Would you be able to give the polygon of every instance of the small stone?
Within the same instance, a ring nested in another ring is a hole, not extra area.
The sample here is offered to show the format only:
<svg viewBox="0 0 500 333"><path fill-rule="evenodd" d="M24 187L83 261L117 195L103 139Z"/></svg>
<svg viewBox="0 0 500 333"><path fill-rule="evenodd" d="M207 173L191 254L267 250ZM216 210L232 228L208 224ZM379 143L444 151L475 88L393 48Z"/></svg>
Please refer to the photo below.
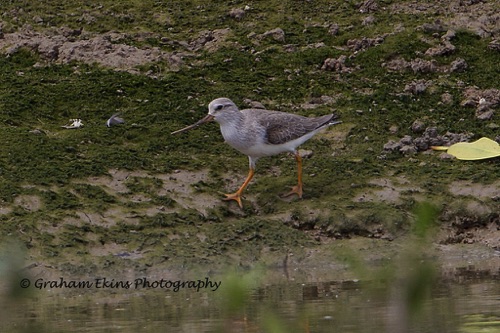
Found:
<svg viewBox="0 0 500 333"><path fill-rule="evenodd" d="M431 56L431 57L435 56L439 56L448 55L454 52L456 48L456 47L449 42L450 41L446 41L441 45L439 45L436 47L429 48L425 53L426 56Z"/></svg>
<svg viewBox="0 0 500 333"><path fill-rule="evenodd" d="M449 105L453 103L453 96L449 93L444 93L441 95L441 99L442 103Z"/></svg>
<svg viewBox="0 0 500 333"><path fill-rule="evenodd" d="M314 154L312 150L306 150L300 149L299 148L298 153L302 158L309 158L313 156L313 154Z"/></svg>
<svg viewBox="0 0 500 333"><path fill-rule="evenodd" d="M495 51L500 51L500 40L496 39L494 40L493 40L489 43L488 48Z"/></svg>
<svg viewBox="0 0 500 333"><path fill-rule="evenodd" d="M476 103L474 100L470 99L465 99L467 100L463 100L460 104L461 106L468 107L473 107L477 104Z"/></svg>
<svg viewBox="0 0 500 333"><path fill-rule="evenodd" d="M400 149L401 148L401 144L400 143L393 140L389 140L383 147L384 150L389 151L395 151Z"/></svg>
<svg viewBox="0 0 500 333"><path fill-rule="evenodd" d="M339 25L337 24L332 24L329 26L328 33L333 36L334 36L338 34L339 32Z"/></svg>
<svg viewBox="0 0 500 333"><path fill-rule="evenodd" d="M446 31L446 29L442 23L438 20L437 20L433 23L426 23L421 26L421 29L425 32L429 33L436 32L442 32Z"/></svg>
<svg viewBox="0 0 500 333"><path fill-rule="evenodd" d="M389 132L392 134L396 134L397 133L399 129L398 126L394 125L393 125L389 128Z"/></svg>
<svg viewBox="0 0 500 333"><path fill-rule="evenodd" d="M461 72L465 71L468 67L468 65L466 61L462 58L458 58L450 64L450 72Z"/></svg>
<svg viewBox="0 0 500 333"><path fill-rule="evenodd" d="M427 88L430 84L430 83L424 80L419 80L406 85L405 86L404 91L406 92L410 92L410 93L415 95L422 94Z"/></svg>
<svg viewBox="0 0 500 333"><path fill-rule="evenodd" d="M441 153L438 157L440 158L438 159L446 160L455 159L455 156L452 155L445 152Z"/></svg>
<svg viewBox="0 0 500 333"><path fill-rule="evenodd" d="M35 16L34 18L33 16L33 21L38 24L42 24L44 22L43 18L42 18L39 16Z"/></svg>
<svg viewBox="0 0 500 333"><path fill-rule="evenodd" d="M442 40L446 40L449 41L454 38L455 38L456 34L457 33L453 30L449 30L441 37Z"/></svg>
<svg viewBox="0 0 500 333"><path fill-rule="evenodd" d="M401 137L400 143L403 145L411 145L413 144L413 140L411 136L407 135L405 135L402 139Z"/></svg>
<svg viewBox="0 0 500 333"><path fill-rule="evenodd" d="M431 138L436 138L438 135L438 131L436 127L429 127L425 130L424 135L425 136Z"/></svg>
<svg viewBox="0 0 500 333"><path fill-rule="evenodd" d="M366 0L359 8L359 10L361 13L374 12L378 10L378 6L377 1L373 0Z"/></svg>
<svg viewBox="0 0 500 333"><path fill-rule="evenodd" d="M232 19L233 18L237 20L241 20L244 16L245 14L245 10L240 8L234 8L230 10L229 15Z"/></svg>
<svg viewBox="0 0 500 333"><path fill-rule="evenodd" d="M345 55L341 55L338 59L332 58L327 58L324 62L321 68L322 70L338 72L345 72L347 67L346 68L345 63L347 58Z"/></svg>
<svg viewBox="0 0 500 333"><path fill-rule="evenodd" d="M268 36L272 37L275 41L282 42L286 41L285 40L285 32L280 28L277 28L270 30L263 33L262 36L264 37L268 37Z"/></svg>
<svg viewBox="0 0 500 333"><path fill-rule="evenodd" d="M381 66L387 68L388 70L395 71L403 71L408 69L411 67L411 63L401 58L397 58L385 63L385 62L381 64Z"/></svg>
<svg viewBox="0 0 500 333"><path fill-rule="evenodd" d="M476 109L477 114L478 113L482 113L486 111L490 110L491 106L492 105L487 102L486 102L484 98L481 98Z"/></svg>
<svg viewBox="0 0 500 333"><path fill-rule="evenodd" d="M366 26L374 24L376 20L374 16L369 16L365 18L362 21L362 25L365 26Z"/></svg>
<svg viewBox="0 0 500 333"><path fill-rule="evenodd" d="M433 73L437 71L437 64L435 60L431 60L431 61L418 58L416 59L415 59L410 62L410 66L413 72L416 73Z"/></svg>
<svg viewBox="0 0 500 333"><path fill-rule="evenodd" d="M400 152L404 154L405 155L412 155L417 153L417 150L415 146L411 145L406 145L400 148Z"/></svg>
<svg viewBox="0 0 500 333"><path fill-rule="evenodd" d="M445 144L446 144L446 142L441 135L437 137L433 138L427 138L428 144L431 146L441 146Z"/></svg>
<svg viewBox="0 0 500 333"><path fill-rule="evenodd" d="M425 123L419 120L416 120L412 123L411 128L412 132L416 133L420 133L424 132L425 128Z"/></svg>
<svg viewBox="0 0 500 333"><path fill-rule="evenodd" d="M493 117L494 113L493 110L489 110L484 112L483 112L476 115L476 118L480 120L489 120Z"/></svg>
<svg viewBox="0 0 500 333"><path fill-rule="evenodd" d="M351 39L347 41L347 47L351 50L356 52L359 51L364 50L370 47L376 46L384 42L384 37L380 36L375 38L370 38L364 37L360 39Z"/></svg>
<svg viewBox="0 0 500 333"><path fill-rule="evenodd" d="M424 138L423 137L419 137L414 140L414 143L418 151L424 151L428 149L429 147L428 141Z"/></svg>
<svg viewBox="0 0 500 333"><path fill-rule="evenodd" d="M252 101L248 104L252 107L250 108L259 109L266 109L266 107L260 102L256 101Z"/></svg>

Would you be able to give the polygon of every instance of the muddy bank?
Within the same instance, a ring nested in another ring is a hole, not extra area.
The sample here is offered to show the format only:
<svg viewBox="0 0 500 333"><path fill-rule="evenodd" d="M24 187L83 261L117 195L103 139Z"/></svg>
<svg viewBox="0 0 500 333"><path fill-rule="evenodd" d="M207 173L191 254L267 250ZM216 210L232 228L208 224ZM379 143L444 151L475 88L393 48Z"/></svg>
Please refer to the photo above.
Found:
<svg viewBox="0 0 500 333"><path fill-rule="evenodd" d="M106 176L75 180L70 185L75 189L30 187L31 195L19 195L12 204L4 207L3 214L11 219L14 213L21 211L36 218L36 227L30 231L25 226L17 229L17 236L29 247L43 252L29 254L26 263L35 276L47 270L50 276L64 272L68 274L83 275L125 270L134 276L142 274L158 274L167 270L176 276L190 269L203 269L207 265L218 269L235 264L245 267L251 267L258 263L303 274L313 267L316 275L346 269L340 258L345 251L357 253L368 266L393 259L411 236L413 228L412 223L396 213L408 200L422 200L434 196L433 192L405 177L374 178L368 181L366 186L355 189L346 200L346 205L359 204L358 209L352 210L336 202L337 211L317 208L319 198L283 200L276 195L280 208L270 212L252 185L244 199L246 210L222 201L219 191L209 191L211 174L206 170L193 172L180 170L167 174L148 174L144 172L113 169ZM497 208L500 186L498 182L487 185L455 180L445 189L447 201L443 203L431 234L433 249L428 255L437 259L442 269L454 271L464 267L479 266L496 274L500 247L500 220ZM46 193L70 193L84 203L90 199L81 188L105 201L103 206L84 205L66 212L44 217L40 213L47 204ZM232 174L222 175L222 179L238 179L244 175ZM237 186L236 182L227 186Z"/></svg>
<svg viewBox="0 0 500 333"><path fill-rule="evenodd" d="M234 265L249 267L261 261L268 264L298 268L328 262L328 252L362 242L369 244L366 255L399 244L415 228L415 210L421 202L432 202L437 208L435 247L447 254L465 246L485 246L492 261L500 243L498 160L471 162L458 161L428 150L431 145L446 145L485 136L498 140L499 94L495 73L498 56L498 12L494 1L447 1L438 5L416 1L394 2L387 7L375 1L333 7L317 2L308 7L269 10L269 4L254 4L244 8L195 2L197 6L183 3L176 7L126 8L106 2L99 8L61 4L58 17L32 4L23 10L10 6L2 18L0 42L2 85L0 172L0 213L2 241L16 240L25 248L26 266L71 274L91 274L102 271L150 272L187 266ZM202 117L210 100L222 96L232 97L242 107L262 107L312 116L334 112L339 113L344 124L318 135L304 146L304 200L280 197L297 180L294 158L284 155L260 160L256 176L245 193L243 211L232 203L222 202L220 193L235 191L246 175L247 159L223 144L217 126L212 124L175 138L168 134ZM105 128L105 120L119 111L126 121L120 126ZM60 127L73 118L83 119L84 127L72 131ZM375 261L393 256L387 253Z"/></svg>

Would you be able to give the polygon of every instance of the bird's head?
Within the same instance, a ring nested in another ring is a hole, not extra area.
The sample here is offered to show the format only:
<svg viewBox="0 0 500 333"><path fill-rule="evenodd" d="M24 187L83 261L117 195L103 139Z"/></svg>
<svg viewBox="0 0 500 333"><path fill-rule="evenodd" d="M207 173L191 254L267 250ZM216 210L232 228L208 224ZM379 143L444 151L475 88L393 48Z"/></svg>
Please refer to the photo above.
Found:
<svg viewBox="0 0 500 333"><path fill-rule="evenodd" d="M194 124L184 128L171 133L171 134L175 134L183 132L191 129L197 127L202 124L214 120L220 123L222 123L226 120L231 117L230 114L234 114L235 110L237 113L239 110L237 106L230 99L226 98L218 98L209 103L208 110L208 115Z"/></svg>
<svg viewBox="0 0 500 333"><path fill-rule="evenodd" d="M209 103L208 110L209 115L212 115L215 119L217 122L217 118L223 117L223 115L233 111L239 111L238 107L236 106L234 102L227 98L218 98Z"/></svg>

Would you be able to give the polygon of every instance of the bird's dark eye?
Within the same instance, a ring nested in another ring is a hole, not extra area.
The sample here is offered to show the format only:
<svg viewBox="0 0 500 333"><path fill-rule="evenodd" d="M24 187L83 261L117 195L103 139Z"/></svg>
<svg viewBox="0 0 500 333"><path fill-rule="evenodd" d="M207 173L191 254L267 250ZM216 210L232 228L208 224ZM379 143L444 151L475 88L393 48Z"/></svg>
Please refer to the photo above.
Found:
<svg viewBox="0 0 500 333"><path fill-rule="evenodd" d="M222 109L224 107L222 106L224 105L220 104L216 106L215 105L215 110L217 110L217 111Z"/></svg>

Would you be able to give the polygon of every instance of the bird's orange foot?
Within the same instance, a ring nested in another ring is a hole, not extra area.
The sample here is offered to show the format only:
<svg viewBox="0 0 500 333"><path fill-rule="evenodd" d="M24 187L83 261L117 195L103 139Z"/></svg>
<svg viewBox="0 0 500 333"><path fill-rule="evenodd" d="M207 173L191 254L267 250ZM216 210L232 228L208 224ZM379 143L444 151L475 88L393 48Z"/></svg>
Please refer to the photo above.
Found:
<svg viewBox="0 0 500 333"><path fill-rule="evenodd" d="M293 186L290 192L287 193L283 195L283 197L287 197L293 195L293 194L297 194L299 198L302 198L303 190L302 192L302 187L299 183L299 185Z"/></svg>
<svg viewBox="0 0 500 333"><path fill-rule="evenodd" d="M240 208L244 208L243 207L241 199L241 194L238 192L231 194L223 194L227 197L222 199L226 201L235 200L237 202Z"/></svg>

